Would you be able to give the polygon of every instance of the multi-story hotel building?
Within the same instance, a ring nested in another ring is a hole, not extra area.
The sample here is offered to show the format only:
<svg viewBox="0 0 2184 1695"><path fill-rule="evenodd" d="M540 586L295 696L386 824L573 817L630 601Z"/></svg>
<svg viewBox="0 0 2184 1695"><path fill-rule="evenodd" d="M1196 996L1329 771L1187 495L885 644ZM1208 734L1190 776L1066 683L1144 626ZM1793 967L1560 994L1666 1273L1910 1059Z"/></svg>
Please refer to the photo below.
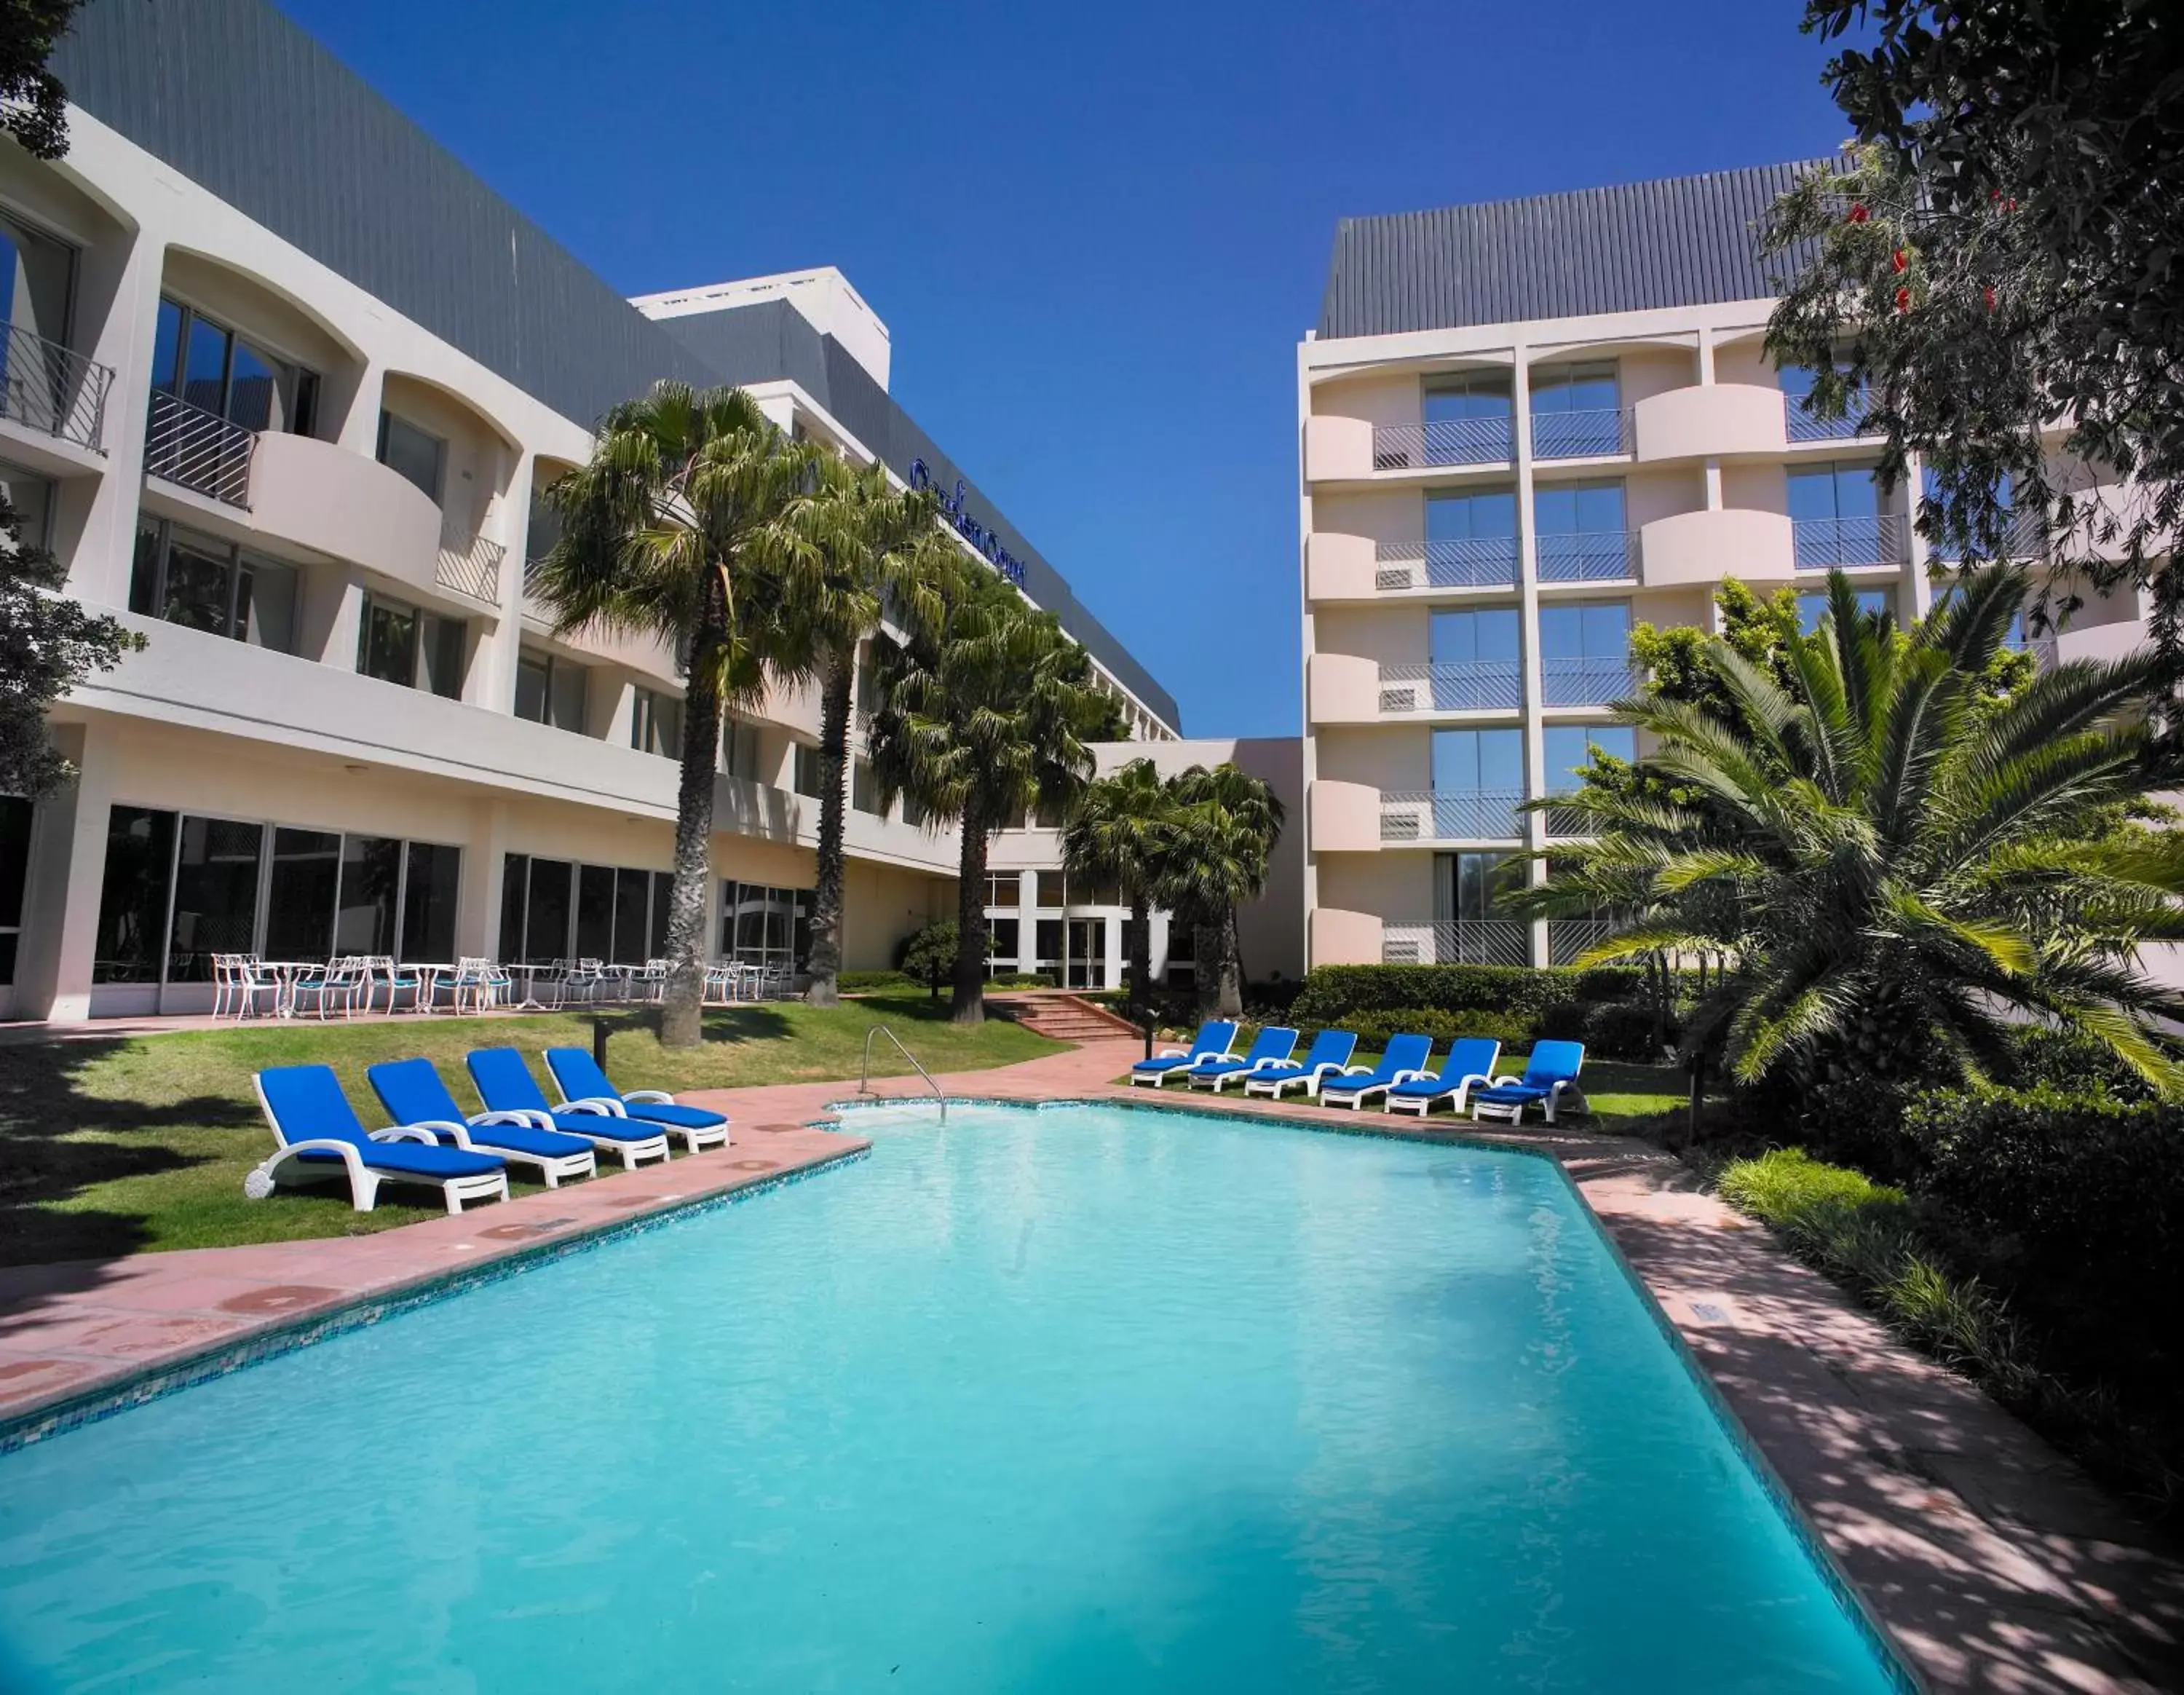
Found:
<svg viewBox="0 0 2184 1695"><path fill-rule="evenodd" d="M94 1L54 61L73 98L70 153L49 165L0 142L0 257L8 265L0 474L31 538L58 551L73 595L147 636L147 648L90 680L53 714L53 732L81 778L36 804L0 797L0 1015L63 1018L205 1006L212 953L638 959L660 952L676 794L680 682L674 656L651 641L554 633L525 591L526 568L554 539L535 492L588 455L599 415L660 377L746 386L783 427L944 491L957 532L1083 641L1142 739L1176 735L1174 703L889 393L889 332L838 273L827 269L625 302L262 0ZM816 700L779 690L723 736L711 894L716 952L781 964L802 951L816 820ZM955 836L882 805L860 756L849 810L848 964L883 967L909 929L954 910Z"/></svg>
<svg viewBox="0 0 2184 1695"><path fill-rule="evenodd" d="M1755 248L1760 220L1799 168L1781 165L1341 223L1319 325L1298 349L1306 808L1304 884L1309 962L1566 963L1594 933L1583 920L1527 925L1497 914L1494 898L1510 879L1535 878L1578 817L1518 806L1571 789L1592 745L1629 759L1633 732L1608 723L1607 704L1633 689L1629 637L1633 624L1713 626L1717 585L1733 576L1763 594L1791 585L1816 618L1829 569L1843 568L1868 605L1920 616L1950 576L1914 528L1910 488L1880 486L1877 443L1852 415L1830 422L1804 414L1799 372L1777 374L1762 344L1774 288ZM2093 599L2042 646L2064 657L2119 655L2143 640L2143 606L2129 592ZM2084 466L2057 466L2070 487L2099 482Z"/></svg>

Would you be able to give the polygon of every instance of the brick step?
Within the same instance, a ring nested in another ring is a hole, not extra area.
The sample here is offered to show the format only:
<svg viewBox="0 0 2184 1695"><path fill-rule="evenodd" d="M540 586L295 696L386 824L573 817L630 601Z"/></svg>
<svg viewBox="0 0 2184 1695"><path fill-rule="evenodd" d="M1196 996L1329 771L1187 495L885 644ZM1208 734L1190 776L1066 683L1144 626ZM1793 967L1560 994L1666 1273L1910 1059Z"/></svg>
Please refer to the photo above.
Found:
<svg viewBox="0 0 2184 1695"><path fill-rule="evenodd" d="M1072 995L1048 994L1034 995L991 997L989 1004L998 1012L1050 1039L1075 1043L1139 1034L1137 1028L1109 1010Z"/></svg>

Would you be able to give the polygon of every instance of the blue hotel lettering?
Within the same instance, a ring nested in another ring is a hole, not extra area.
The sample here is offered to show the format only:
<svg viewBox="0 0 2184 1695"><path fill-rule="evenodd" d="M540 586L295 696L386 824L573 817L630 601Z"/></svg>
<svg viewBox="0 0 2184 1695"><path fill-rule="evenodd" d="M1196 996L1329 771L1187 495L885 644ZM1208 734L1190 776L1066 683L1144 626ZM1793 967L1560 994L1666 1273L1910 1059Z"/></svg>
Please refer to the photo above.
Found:
<svg viewBox="0 0 2184 1695"><path fill-rule="evenodd" d="M1021 587L1025 579L1025 566L1000 544L996 535L967 513L965 505L965 484L959 477L951 493L941 492L940 508L952 526L1004 576ZM922 459L912 460L908 482L914 491L936 488L928 468Z"/></svg>

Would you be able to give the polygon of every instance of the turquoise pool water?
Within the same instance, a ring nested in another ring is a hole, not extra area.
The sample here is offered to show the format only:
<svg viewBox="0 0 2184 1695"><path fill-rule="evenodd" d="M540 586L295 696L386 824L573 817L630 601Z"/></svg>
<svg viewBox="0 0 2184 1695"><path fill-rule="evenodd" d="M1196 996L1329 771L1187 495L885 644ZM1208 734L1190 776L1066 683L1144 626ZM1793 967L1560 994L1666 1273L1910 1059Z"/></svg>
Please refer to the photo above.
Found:
<svg viewBox="0 0 2184 1695"><path fill-rule="evenodd" d="M0 1458L0 1688L284 1691L1455 1691L1765 1692L1890 1689L1888 1674L1731 1442L1556 1168L1528 1157L1091 1107L1048 1108L858 1112L851 1123L878 1144L869 1159L465 1293Z"/></svg>

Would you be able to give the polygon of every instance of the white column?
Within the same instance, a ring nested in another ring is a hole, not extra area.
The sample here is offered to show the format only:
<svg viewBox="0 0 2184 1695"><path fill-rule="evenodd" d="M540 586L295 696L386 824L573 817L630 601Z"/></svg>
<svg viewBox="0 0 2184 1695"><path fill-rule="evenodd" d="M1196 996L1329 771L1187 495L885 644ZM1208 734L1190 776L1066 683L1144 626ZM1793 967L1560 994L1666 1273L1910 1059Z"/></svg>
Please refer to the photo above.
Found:
<svg viewBox="0 0 2184 1695"><path fill-rule="evenodd" d="M30 876L25 890L25 924L16 988L19 1016L71 1021L88 1018L112 792L112 730L97 722L59 729L56 744L79 767L78 779L39 802L31 844Z"/></svg>
<svg viewBox="0 0 2184 1695"><path fill-rule="evenodd" d="M58 549L70 563L69 593L89 603L109 606L126 606L142 488L142 469L164 243L147 231L90 247L82 255L77 284L78 321L81 323L104 305L104 319L84 352L114 370L103 417L103 441L109 463L104 477L70 479L62 504ZM79 530L72 538L65 532L80 489L88 497Z"/></svg>
<svg viewBox="0 0 2184 1695"><path fill-rule="evenodd" d="M509 832L506 803L498 800L476 802L472 809L472 823L463 852L460 873L456 934L457 953L467 956L504 956L498 937Z"/></svg>
<svg viewBox="0 0 2184 1695"><path fill-rule="evenodd" d="M1520 536L1520 611L1523 729L1527 798L1542 795L1546 790L1542 711L1543 697L1535 510L1534 465L1529 412L1529 348L1520 345L1513 349L1512 399L1517 460L1517 501ZM1527 845L1533 856L1528 862L1528 880L1535 884L1545 880L1545 816L1529 813L1526 819ZM1544 965L1547 959L1545 920L1533 921L1529 956L1534 965Z"/></svg>

